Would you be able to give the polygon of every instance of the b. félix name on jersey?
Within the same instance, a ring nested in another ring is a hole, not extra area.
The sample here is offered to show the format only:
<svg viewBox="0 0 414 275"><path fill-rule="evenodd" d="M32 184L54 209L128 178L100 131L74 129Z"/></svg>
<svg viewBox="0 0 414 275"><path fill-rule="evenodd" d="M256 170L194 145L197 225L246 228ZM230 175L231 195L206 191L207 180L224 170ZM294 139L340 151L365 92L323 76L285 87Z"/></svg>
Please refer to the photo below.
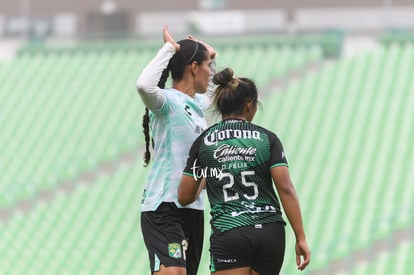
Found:
<svg viewBox="0 0 414 275"><path fill-rule="evenodd" d="M246 139L252 139L261 140L259 131L244 130L234 129L226 129L224 130L216 130L208 135L204 137L204 144L207 145L215 145L219 141L231 139L237 139L241 138Z"/></svg>

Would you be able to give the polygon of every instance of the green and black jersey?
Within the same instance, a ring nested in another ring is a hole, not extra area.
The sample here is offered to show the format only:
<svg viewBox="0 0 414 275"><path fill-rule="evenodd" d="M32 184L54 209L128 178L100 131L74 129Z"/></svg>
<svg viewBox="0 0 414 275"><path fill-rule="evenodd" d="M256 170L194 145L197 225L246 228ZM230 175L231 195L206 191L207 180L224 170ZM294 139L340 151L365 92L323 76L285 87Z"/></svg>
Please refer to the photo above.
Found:
<svg viewBox="0 0 414 275"><path fill-rule="evenodd" d="M288 166L281 142L275 134L264 128L244 120L230 119L220 122L210 127L196 139L191 148L185 169L184 174L192 176L197 179L204 177L207 179L207 192L211 207L211 223L214 228L223 232L237 227L249 225L262 224L278 221L284 222L281 214L280 204L276 195L270 171L274 166Z"/></svg>

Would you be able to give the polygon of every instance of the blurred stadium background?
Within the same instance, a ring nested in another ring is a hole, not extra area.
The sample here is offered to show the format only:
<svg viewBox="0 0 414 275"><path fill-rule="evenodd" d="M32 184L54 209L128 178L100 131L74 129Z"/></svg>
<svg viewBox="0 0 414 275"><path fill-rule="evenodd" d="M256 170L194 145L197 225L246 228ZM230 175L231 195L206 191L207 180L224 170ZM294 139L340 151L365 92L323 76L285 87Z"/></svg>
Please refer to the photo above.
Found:
<svg viewBox="0 0 414 275"><path fill-rule="evenodd" d="M143 137L140 124L144 108L135 91L135 81L141 70L162 44L161 25L168 23L177 40L190 33L214 45L219 53L218 68L233 67L238 75L252 77L260 88L262 105L254 122L274 130L283 141L302 207L307 234L313 255L312 264L301 274L414 274L413 254L414 250L414 77L414 2L410 0L354 0L342 1L314 0L281 1L261 0L251 1L217 0L145 1L120 0L68 1L36 0L1 1L0 7L0 274L148 274L148 261L139 226L140 199L148 169L142 166ZM296 274L292 229L287 225L287 249L282 274ZM199 274L208 274L208 237ZM206 237L210 228L206 222Z"/></svg>

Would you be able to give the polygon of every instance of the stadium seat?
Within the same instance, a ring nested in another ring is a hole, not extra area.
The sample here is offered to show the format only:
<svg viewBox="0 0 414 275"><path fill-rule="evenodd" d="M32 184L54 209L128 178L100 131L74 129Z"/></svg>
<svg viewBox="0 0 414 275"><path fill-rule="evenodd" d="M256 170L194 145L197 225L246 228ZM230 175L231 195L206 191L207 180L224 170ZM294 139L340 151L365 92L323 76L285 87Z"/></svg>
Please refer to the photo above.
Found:
<svg viewBox="0 0 414 275"><path fill-rule="evenodd" d="M135 81L140 71L156 52L154 47L136 49L132 46L98 44L75 50L55 50L23 53L10 63L0 65L0 100L4 116L0 115L2 148L0 159L0 210L10 211L10 217L0 221L0 271L7 274L148 274L147 253L140 234L139 219L139 204L148 168L143 168L140 154L143 144L141 121L144 108L135 90ZM293 47L270 44L258 45L250 43L220 46L218 69L228 66L234 68L237 76L246 76L255 79L259 88L261 105L254 122L270 129L280 137L286 151L292 177L301 202L306 230L313 254L312 263L303 274L410 274L414 272L408 257L413 247L412 236L378 253L373 250L378 241L391 243L398 233L412 229L414 223L412 202L414 187L410 183L414 177L413 116L414 89L411 73L414 68L414 49L412 45L393 46L326 63L318 69L304 73L303 77L290 79L288 74L322 58L321 48L309 46ZM282 274L296 274L293 232L288 224L286 254ZM209 226L206 222L206 244L199 274L209 274L208 239ZM374 256L364 262L353 259L357 251L370 253ZM333 262L345 263L346 270L333 270ZM285 85L271 89L273 81L285 80ZM33 202L33 207L22 208L25 202ZM137 160L124 159L132 154L137 156ZM86 180L82 177L86 173L91 177ZM210 215L206 209L206 221Z"/></svg>

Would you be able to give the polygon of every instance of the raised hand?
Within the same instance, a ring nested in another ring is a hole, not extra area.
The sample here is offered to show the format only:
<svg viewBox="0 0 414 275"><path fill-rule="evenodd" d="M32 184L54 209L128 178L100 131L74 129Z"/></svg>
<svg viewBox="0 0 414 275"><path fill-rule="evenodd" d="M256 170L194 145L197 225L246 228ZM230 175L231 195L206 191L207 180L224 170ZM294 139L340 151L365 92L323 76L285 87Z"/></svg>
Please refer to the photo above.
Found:
<svg viewBox="0 0 414 275"><path fill-rule="evenodd" d="M179 51L180 47L180 45L174 41L172 34L170 33L168 29L168 25L164 25L163 30L163 35L164 41L165 43L169 42L170 43L175 47L176 51Z"/></svg>

